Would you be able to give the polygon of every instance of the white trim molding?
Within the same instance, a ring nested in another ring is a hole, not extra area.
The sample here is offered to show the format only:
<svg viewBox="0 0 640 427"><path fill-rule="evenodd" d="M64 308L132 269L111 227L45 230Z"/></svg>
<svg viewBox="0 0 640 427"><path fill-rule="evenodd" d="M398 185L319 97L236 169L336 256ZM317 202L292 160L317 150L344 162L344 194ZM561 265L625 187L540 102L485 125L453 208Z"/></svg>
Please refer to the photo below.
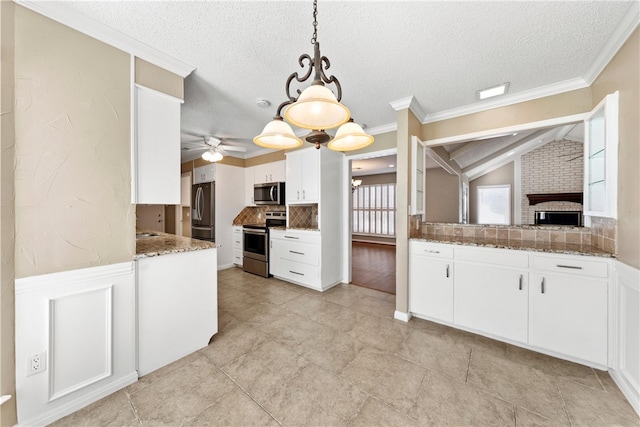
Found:
<svg viewBox="0 0 640 427"><path fill-rule="evenodd" d="M407 109L411 110L415 117L422 121L426 115L417 100L414 96L411 96L398 100L390 102L391 107L396 111Z"/></svg>
<svg viewBox="0 0 640 427"><path fill-rule="evenodd" d="M394 318L401 321L405 322L409 322L412 316L410 312L403 312L396 310L394 313Z"/></svg>
<svg viewBox="0 0 640 427"><path fill-rule="evenodd" d="M640 271L619 261L615 261L614 270L613 313L612 317L613 325L613 334L610 352L613 356L611 376L636 412L640 415L640 356L639 352L640 344Z"/></svg>
<svg viewBox="0 0 640 427"><path fill-rule="evenodd" d="M184 78L194 71L194 67L133 38L126 35L100 22L86 16L58 2L27 0L14 0L17 4L107 44L167 70Z"/></svg>

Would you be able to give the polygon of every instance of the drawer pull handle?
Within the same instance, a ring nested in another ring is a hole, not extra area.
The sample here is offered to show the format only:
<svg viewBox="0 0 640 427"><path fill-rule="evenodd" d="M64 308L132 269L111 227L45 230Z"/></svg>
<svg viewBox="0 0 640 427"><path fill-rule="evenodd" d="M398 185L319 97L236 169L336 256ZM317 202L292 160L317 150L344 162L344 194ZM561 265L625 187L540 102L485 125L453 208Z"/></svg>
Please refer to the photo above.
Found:
<svg viewBox="0 0 640 427"><path fill-rule="evenodd" d="M446 270L446 278L449 278L449 275L450 267L451 266L447 265Z"/></svg>
<svg viewBox="0 0 640 427"><path fill-rule="evenodd" d="M290 273L303 276L305 275L302 273L297 272L289 270Z"/></svg>
<svg viewBox="0 0 640 427"><path fill-rule="evenodd" d="M523 275L520 275L519 280L519 290L522 290L523 282Z"/></svg>
<svg viewBox="0 0 640 427"><path fill-rule="evenodd" d="M544 294L545 292L545 278L542 278L541 285L541 293Z"/></svg>
<svg viewBox="0 0 640 427"><path fill-rule="evenodd" d="M425 249L424 252L429 253L435 253L437 254L441 252L436 250L431 250Z"/></svg>
<svg viewBox="0 0 640 427"><path fill-rule="evenodd" d="M580 270L584 267L578 266L564 265L558 264L557 267L561 268L574 269Z"/></svg>
<svg viewBox="0 0 640 427"><path fill-rule="evenodd" d="M299 237L291 236L286 236L286 235L283 237L290 239L299 239Z"/></svg>
<svg viewBox="0 0 640 427"><path fill-rule="evenodd" d="M295 254L301 255L305 255L305 254L301 252L295 251L290 250L289 252Z"/></svg>

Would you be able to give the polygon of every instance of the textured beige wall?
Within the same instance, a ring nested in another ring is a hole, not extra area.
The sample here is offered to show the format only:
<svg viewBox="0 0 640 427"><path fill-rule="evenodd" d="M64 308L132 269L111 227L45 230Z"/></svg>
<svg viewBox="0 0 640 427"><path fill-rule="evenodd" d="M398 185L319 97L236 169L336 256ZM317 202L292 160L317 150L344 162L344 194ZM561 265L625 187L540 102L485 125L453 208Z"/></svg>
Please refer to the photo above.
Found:
<svg viewBox="0 0 640 427"><path fill-rule="evenodd" d="M395 183L397 179L396 173L386 173L382 174L368 175L359 176L355 176L352 178L362 180L362 185L369 185L380 184Z"/></svg>
<svg viewBox="0 0 640 427"><path fill-rule="evenodd" d="M24 8L16 5L15 44L16 111L15 116L16 148L15 188L16 194L16 235L15 259L16 278L133 260L135 249L135 225L134 206L130 204L130 58L127 54Z"/></svg>
<svg viewBox="0 0 640 427"><path fill-rule="evenodd" d="M516 125L587 112L591 110L592 106L590 87L533 100L471 114L441 121L429 123L422 125L422 140L428 140L458 135Z"/></svg>
<svg viewBox="0 0 640 427"><path fill-rule="evenodd" d="M274 162L282 160L286 160L285 152L284 150L280 150L275 152L253 157L244 160L244 167L250 167L258 165L263 164ZM308 148L309 145L303 145L302 149L303 148Z"/></svg>
<svg viewBox="0 0 640 427"><path fill-rule="evenodd" d="M425 220L428 222L442 222L455 223L459 222L459 206L460 180L459 176L450 174L440 167L427 169L425 175L425 195L426 207Z"/></svg>
<svg viewBox="0 0 640 427"><path fill-rule="evenodd" d="M15 242L14 237L15 224L14 167L15 152L14 105L14 13L15 7L13 2L1 1L0 6L0 43L1 47L0 68L0 395L10 395L14 397L0 407L0 426L11 426L17 423L16 407L15 368L15 329L14 325L15 305L14 280L15 276L14 259Z"/></svg>
<svg viewBox="0 0 640 427"><path fill-rule="evenodd" d="M514 163L512 162L469 182L469 219L472 224L477 223L477 190L478 186L495 185L510 185L511 191L511 208L510 212L511 220L511 224L516 223L516 219L514 216L514 208L515 204L520 202L519 200L515 200L514 195L515 190L514 185Z"/></svg>
<svg viewBox="0 0 640 427"><path fill-rule="evenodd" d="M135 60L135 83L175 97L180 99L184 99L184 86L182 77L141 59L136 57Z"/></svg>
<svg viewBox="0 0 640 427"><path fill-rule="evenodd" d="M640 30L636 30L592 85L593 101L593 108L608 94L619 91L619 144L618 167L618 217L617 252L621 261L636 268L640 268L640 167L640 123Z"/></svg>

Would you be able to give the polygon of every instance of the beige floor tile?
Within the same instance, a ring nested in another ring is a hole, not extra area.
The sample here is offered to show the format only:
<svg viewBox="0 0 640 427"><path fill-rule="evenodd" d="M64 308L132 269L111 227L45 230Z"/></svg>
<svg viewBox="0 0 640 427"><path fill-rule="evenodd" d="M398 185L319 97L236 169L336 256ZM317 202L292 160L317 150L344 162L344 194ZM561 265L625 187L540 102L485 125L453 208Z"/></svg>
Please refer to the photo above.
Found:
<svg viewBox="0 0 640 427"><path fill-rule="evenodd" d="M235 322L237 322L237 319L229 312L225 310L219 309L218 312L218 333L225 330L227 326Z"/></svg>
<svg viewBox="0 0 640 427"><path fill-rule="evenodd" d="M350 308L354 311L375 316L380 316L392 319L395 311L395 302L378 297L374 297L368 294L371 292L380 292L364 288L359 288L362 290L348 290L343 287L328 293L323 297L326 301ZM353 289L358 287L351 285Z"/></svg>
<svg viewBox="0 0 640 427"><path fill-rule="evenodd" d="M486 337L469 332L453 328L449 328L444 335L447 339L450 339L459 344L470 347L475 350L480 350L484 353L491 354L497 356L504 357L507 352L508 344Z"/></svg>
<svg viewBox="0 0 640 427"><path fill-rule="evenodd" d="M84 425L89 426L112 426L137 425L138 421L131 405L123 389L106 397L76 412L49 425L57 427Z"/></svg>
<svg viewBox="0 0 640 427"><path fill-rule="evenodd" d="M183 425L192 426L263 426L274 427L279 426L277 422L253 400L240 390L236 388L230 392L196 416L186 421Z"/></svg>
<svg viewBox="0 0 640 427"><path fill-rule="evenodd" d="M516 427L535 427L570 427L569 419L550 419L521 407L516 407Z"/></svg>
<svg viewBox="0 0 640 427"><path fill-rule="evenodd" d="M507 401L559 422L564 422L567 417L555 378L533 367L514 362L510 360L477 350L472 350L468 379L468 384L475 386Z"/></svg>
<svg viewBox="0 0 640 427"><path fill-rule="evenodd" d="M182 358L146 375L138 379L138 381L126 387L127 392L131 394L141 390L158 380L163 378L177 370L182 368L200 359L205 359L205 356L199 352L194 352Z"/></svg>
<svg viewBox="0 0 640 427"><path fill-rule="evenodd" d="M317 312L322 310L326 304L322 298L315 297L305 294L300 294L295 298L288 301L281 306L283 311L299 315L311 319Z"/></svg>
<svg viewBox="0 0 640 427"><path fill-rule="evenodd" d="M261 326L275 321L282 318L282 309L277 305L266 303L261 303L250 306L248 309L238 310L232 315L243 322L257 326Z"/></svg>
<svg viewBox="0 0 640 427"><path fill-rule="evenodd" d="M407 324L411 328L421 330L429 333L435 335L443 335L449 333L453 328L434 322L414 317L413 316Z"/></svg>
<svg viewBox="0 0 640 427"><path fill-rule="evenodd" d="M414 404L421 383L426 370L415 364L389 353L370 351L362 351L343 371L341 376L381 400L402 411L408 411Z"/></svg>
<svg viewBox="0 0 640 427"><path fill-rule="evenodd" d="M356 325L360 322L363 317L361 313L347 309L334 303L324 302L322 309L314 313L310 317L311 319L321 324L331 328L337 331L346 332L353 330Z"/></svg>
<svg viewBox="0 0 640 427"><path fill-rule="evenodd" d="M622 392L612 378L609 372L595 369L593 370L600 381L606 392L610 393L615 395L621 399L626 400L626 398Z"/></svg>
<svg viewBox="0 0 640 427"><path fill-rule="evenodd" d="M559 384L561 392L565 402L572 426L602 426L607 425L630 426L637 427L640 423L640 419L629 403L611 394L593 389L570 381L560 380Z"/></svg>
<svg viewBox="0 0 640 427"><path fill-rule="evenodd" d="M400 426L418 426L417 421L410 418L405 414L374 398L370 397L365 403L360 412L349 422L349 427L377 427Z"/></svg>
<svg viewBox="0 0 640 427"><path fill-rule="evenodd" d="M295 298L301 294L297 289L290 286L278 286L273 284L278 282L273 282L260 287L258 291L255 291L252 295L267 303L279 305Z"/></svg>
<svg viewBox="0 0 640 427"><path fill-rule="evenodd" d="M263 402L270 396L282 388L287 381L300 373L302 369L309 365L309 361L296 354L289 349L275 342L267 341L249 352L239 357L223 367L223 371L259 403Z"/></svg>
<svg viewBox="0 0 640 427"><path fill-rule="evenodd" d="M540 370L545 373L556 377L574 381L599 390L603 389L601 384L592 368L582 365L553 357L526 349L515 346L509 345L507 351L507 358L512 361L533 367Z"/></svg>
<svg viewBox="0 0 640 427"><path fill-rule="evenodd" d="M211 359L217 366L222 366L227 364L238 357L254 349L261 344L269 340L266 335L254 326L240 322L236 322L214 336L212 341L208 346L200 351Z"/></svg>
<svg viewBox="0 0 640 427"><path fill-rule="evenodd" d="M273 340L293 348L303 343L305 340L322 332L325 327L316 322L305 317L294 314L290 314L285 316L282 316L273 322L262 326L262 330Z"/></svg>
<svg viewBox="0 0 640 427"><path fill-rule="evenodd" d="M395 353L400 356L429 369L433 370L450 377L461 383L465 383L468 369L471 350L470 348L435 335L416 329L410 329L407 333L407 337Z"/></svg>
<svg viewBox="0 0 640 427"><path fill-rule="evenodd" d="M312 364L305 369L265 402L262 406L284 426L345 426L360 409L367 397L366 393L342 379Z"/></svg>
<svg viewBox="0 0 640 427"><path fill-rule="evenodd" d="M411 410L410 414L419 421L421 425L454 426L515 426L515 417L513 405L483 392L473 387L455 381L450 378L432 371L428 371L420 388L415 405Z"/></svg>
<svg viewBox="0 0 640 427"><path fill-rule="evenodd" d="M169 374L130 396L132 402L143 425L168 425L173 426L181 424L196 414L198 414L234 389L235 384L211 362L203 356L188 365Z"/></svg>
<svg viewBox="0 0 640 427"><path fill-rule="evenodd" d="M310 361L325 369L335 374L340 374L343 370L365 347L363 343L345 333L339 332L325 326L321 331L309 337L293 350L298 353Z"/></svg>
<svg viewBox="0 0 640 427"><path fill-rule="evenodd" d="M361 341L366 345L383 351L394 352L406 338L408 331L408 327L403 323L380 317L367 315L363 315L348 334Z"/></svg>

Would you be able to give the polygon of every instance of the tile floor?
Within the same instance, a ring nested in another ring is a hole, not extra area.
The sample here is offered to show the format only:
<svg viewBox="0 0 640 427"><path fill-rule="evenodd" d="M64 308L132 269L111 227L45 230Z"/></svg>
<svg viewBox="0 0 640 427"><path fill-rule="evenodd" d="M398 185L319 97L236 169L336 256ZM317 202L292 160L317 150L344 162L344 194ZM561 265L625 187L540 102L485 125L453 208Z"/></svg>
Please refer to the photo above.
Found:
<svg viewBox="0 0 640 427"><path fill-rule="evenodd" d="M142 378L136 383L57 422L56 426L156 425L295 426L318 426L515 425L592 426L619 425L639 426L640 420L607 373L532 352L482 337L418 319L403 323L392 319L395 306L393 295L351 285L340 285L322 294L273 279L263 279L234 268L219 272L219 332L207 347Z"/></svg>

